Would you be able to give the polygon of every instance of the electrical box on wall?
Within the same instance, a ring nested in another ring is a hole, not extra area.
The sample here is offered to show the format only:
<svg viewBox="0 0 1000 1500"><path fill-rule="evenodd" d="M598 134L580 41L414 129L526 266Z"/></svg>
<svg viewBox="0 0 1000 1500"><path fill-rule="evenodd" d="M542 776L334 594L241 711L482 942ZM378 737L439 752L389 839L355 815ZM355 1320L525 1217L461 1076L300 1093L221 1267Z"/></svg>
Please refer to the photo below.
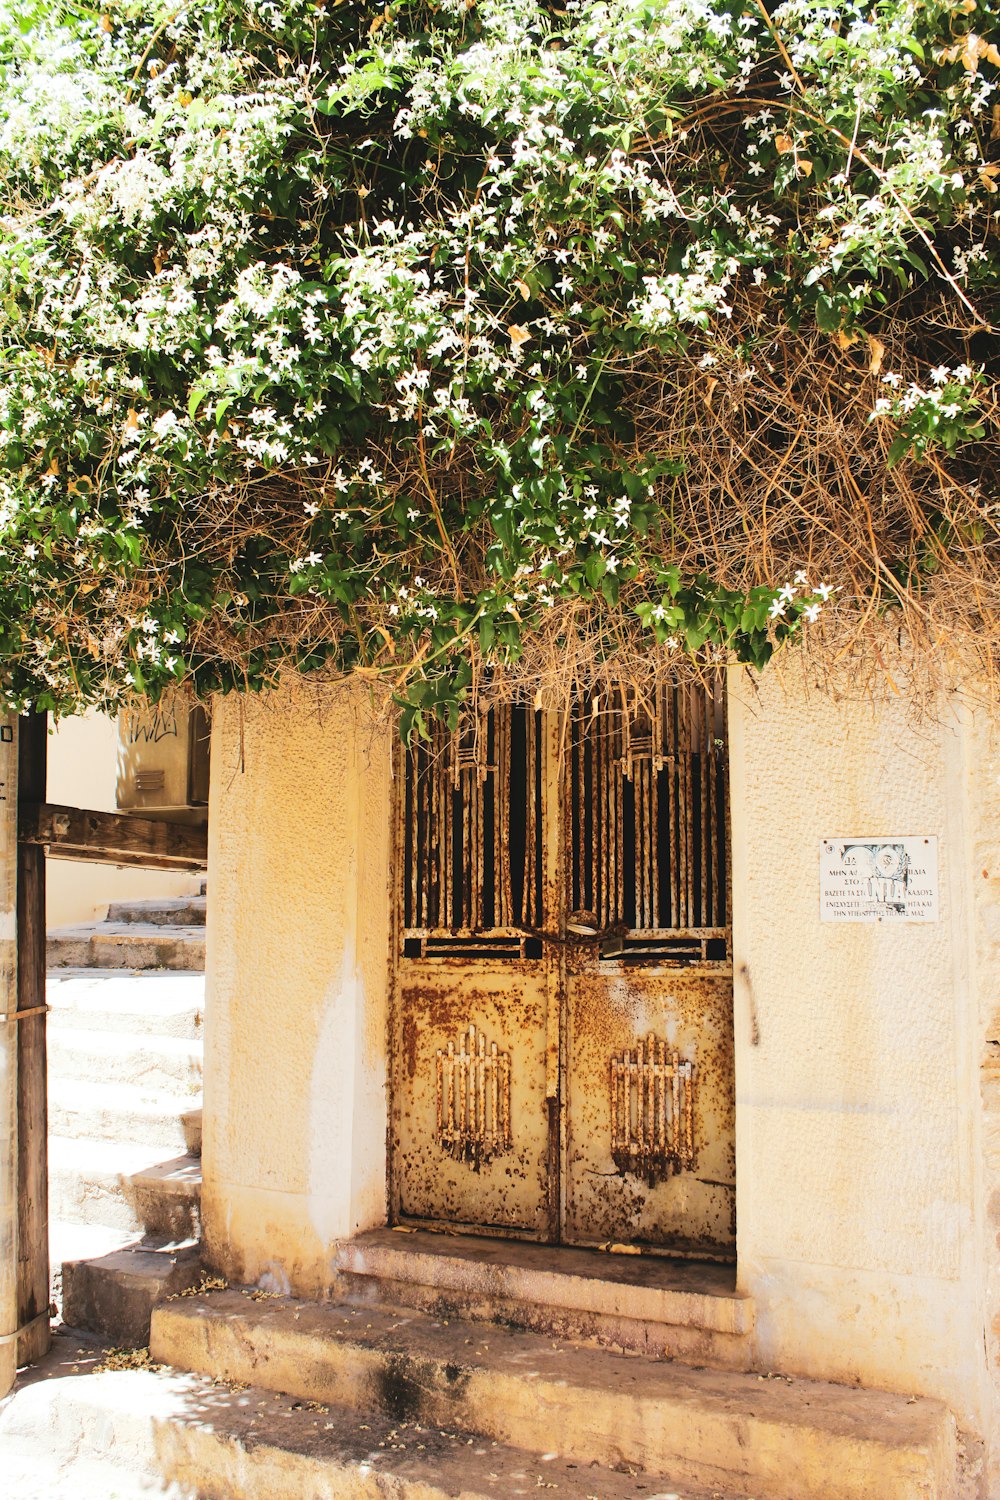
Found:
<svg viewBox="0 0 1000 1500"><path fill-rule="evenodd" d="M178 703L145 705L124 711L120 714L117 777L117 805L119 810L150 816L162 815L198 823L208 816L210 722L205 709L200 704Z"/></svg>

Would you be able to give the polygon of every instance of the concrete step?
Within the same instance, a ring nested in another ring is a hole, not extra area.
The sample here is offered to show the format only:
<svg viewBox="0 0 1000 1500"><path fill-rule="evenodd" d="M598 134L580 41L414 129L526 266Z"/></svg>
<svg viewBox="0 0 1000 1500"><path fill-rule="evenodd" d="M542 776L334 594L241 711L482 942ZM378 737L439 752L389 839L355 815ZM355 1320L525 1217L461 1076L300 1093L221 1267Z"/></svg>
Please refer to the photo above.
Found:
<svg viewBox="0 0 1000 1500"><path fill-rule="evenodd" d="M358 1236L337 1248L335 1260L346 1299L422 1309L436 1316L502 1323L577 1341L592 1341L609 1347L731 1368L749 1369L751 1360L750 1338L754 1325L754 1300L735 1291L735 1267L652 1256L621 1256L592 1250L540 1245L416 1231L375 1230Z"/></svg>
<svg viewBox="0 0 1000 1500"><path fill-rule="evenodd" d="M157 969L203 972L205 963L205 929L200 926L168 926L123 922L59 928L51 930L47 939L47 963L50 968L92 968L140 970Z"/></svg>
<svg viewBox="0 0 1000 1500"><path fill-rule="evenodd" d="M196 1237L200 1230L201 1168L197 1158L186 1155L164 1162L155 1162L147 1146L49 1136L49 1211L51 1220L104 1226L121 1231L126 1237L141 1234L159 1234L179 1240Z"/></svg>
<svg viewBox="0 0 1000 1500"><path fill-rule="evenodd" d="M199 1106L181 1113L180 1122L183 1134L186 1154L200 1158L202 1154L202 1127L203 1109Z"/></svg>
<svg viewBox="0 0 1000 1500"><path fill-rule="evenodd" d="M179 1110L188 1107L201 1088L203 1050L200 1043L181 1038L153 1036L132 1036L127 1033L63 1026L54 1029L48 1042L48 1053L51 1089L54 1093L78 1082L99 1082L129 1084L176 1094Z"/></svg>
<svg viewBox="0 0 1000 1500"><path fill-rule="evenodd" d="M652 1475L669 1474L680 1482L745 1492L765 1500L952 1500L956 1470L955 1419L937 1402L807 1380L771 1380L741 1372L703 1369L564 1343L529 1332L373 1307L328 1305L228 1291L163 1303L152 1314L151 1353L155 1360L310 1400L382 1411L396 1420L470 1433L541 1456L556 1449L566 1461Z"/></svg>
<svg viewBox="0 0 1000 1500"><path fill-rule="evenodd" d="M126 1196L136 1216L147 1234L166 1236L174 1240L200 1238L201 1226L200 1215L202 1179L200 1158L185 1154L170 1161L146 1167L131 1175L126 1186Z"/></svg>
<svg viewBox="0 0 1000 1500"><path fill-rule="evenodd" d="M97 1256L62 1262L62 1319L69 1327L89 1330L114 1346L137 1347L148 1345L152 1310L158 1302L198 1283L202 1274L199 1247L196 1242L157 1241L150 1239Z"/></svg>
<svg viewBox="0 0 1000 1500"><path fill-rule="evenodd" d="M106 921L113 924L126 923L163 926L205 927L207 898L202 895L170 899L122 901L109 904Z"/></svg>
<svg viewBox="0 0 1000 1500"><path fill-rule="evenodd" d="M143 1084L75 1080L52 1087L49 1101L49 1125L52 1132L60 1136L131 1142L151 1147L150 1160L162 1160L200 1147L200 1099L181 1102L177 1094Z"/></svg>
<svg viewBox="0 0 1000 1500"><path fill-rule="evenodd" d="M49 1257L54 1271L65 1263L81 1259L95 1259L121 1250L138 1241L136 1236L123 1236L121 1231L107 1226L90 1224L56 1218L50 1212L49 1225Z"/></svg>
<svg viewBox="0 0 1000 1500"><path fill-rule="evenodd" d="M133 1500L153 1496L197 1500L536 1500L540 1493L551 1493L555 1500L741 1500L746 1490L718 1488L577 1463L551 1450L542 1457L456 1429L391 1418L376 1410L362 1412L302 1402L255 1387L231 1389L209 1379L163 1370L124 1370L53 1377L18 1390L0 1415L0 1434L6 1478L18 1500Z"/></svg>
<svg viewBox="0 0 1000 1500"><path fill-rule="evenodd" d="M113 970L67 968L50 971L47 978L48 1024L50 1033L64 1028L122 1032L133 1036L160 1035L201 1043L204 1008L204 975L197 973L170 971L150 971L134 974Z"/></svg>

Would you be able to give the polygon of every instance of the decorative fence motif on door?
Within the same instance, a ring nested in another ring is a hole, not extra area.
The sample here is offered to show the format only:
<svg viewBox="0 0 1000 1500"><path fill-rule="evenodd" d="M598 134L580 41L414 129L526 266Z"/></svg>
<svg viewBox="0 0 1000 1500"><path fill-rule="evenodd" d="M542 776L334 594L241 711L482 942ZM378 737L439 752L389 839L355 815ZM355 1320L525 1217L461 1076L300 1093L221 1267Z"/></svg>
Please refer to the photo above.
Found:
<svg viewBox="0 0 1000 1500"><path fill-rule="evenodd" d="M477 1167L511 1148L511 1082L509 1053L498 1050L496 1042L487 1043L485 1035L472 1025L460 1035L457 1049L454 1042L449 1042L447 1050L437 1049L437 1139L443 1150L455 1159L466 1161Z"/></svg>
<svg viewBox="0 0 1000 1500"><path fill-rule="evenodd" d="M634 1050L628 1049L610 1059L610 1084L612 1157L620 1172L644 1177L651 1186L671 1174L695 1167L694 1128L694 1064L669 1048L668 1043L651 1033Z"/></svg>

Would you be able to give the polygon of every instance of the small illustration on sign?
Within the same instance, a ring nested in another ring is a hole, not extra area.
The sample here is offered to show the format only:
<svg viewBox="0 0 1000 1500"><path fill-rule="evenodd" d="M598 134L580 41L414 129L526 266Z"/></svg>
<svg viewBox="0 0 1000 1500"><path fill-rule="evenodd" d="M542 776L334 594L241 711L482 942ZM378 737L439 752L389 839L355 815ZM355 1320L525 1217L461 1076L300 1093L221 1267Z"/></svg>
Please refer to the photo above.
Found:
<svg viewBox="0 0 1000 1500"><path fill-rule="evenodd" d="M882 922L886 921L935 922L938 918L937 838L892 836L880 838L864 837L821 840L820 850L820 917L824 921Z"/></svg>

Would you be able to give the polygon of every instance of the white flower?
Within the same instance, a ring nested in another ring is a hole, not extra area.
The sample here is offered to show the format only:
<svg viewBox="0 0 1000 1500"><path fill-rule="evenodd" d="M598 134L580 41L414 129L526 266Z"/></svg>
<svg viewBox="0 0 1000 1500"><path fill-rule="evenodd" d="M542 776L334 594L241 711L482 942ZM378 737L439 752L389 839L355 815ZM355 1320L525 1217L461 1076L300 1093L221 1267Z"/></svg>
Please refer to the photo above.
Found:
<svg viewBox="0 0 1000 1500"><path fill-rule="evenodd" d="M814 623L821 611L822 607L820 604L809 604L804 607L803 613L808 622Z"/></svg>
<svg viewBox="0 0 1000 1500"><path fill-rule="evenodd" d="M779 595L773 600L769 612L770 619L776 619L785 615L787 606Z"/></svg>

